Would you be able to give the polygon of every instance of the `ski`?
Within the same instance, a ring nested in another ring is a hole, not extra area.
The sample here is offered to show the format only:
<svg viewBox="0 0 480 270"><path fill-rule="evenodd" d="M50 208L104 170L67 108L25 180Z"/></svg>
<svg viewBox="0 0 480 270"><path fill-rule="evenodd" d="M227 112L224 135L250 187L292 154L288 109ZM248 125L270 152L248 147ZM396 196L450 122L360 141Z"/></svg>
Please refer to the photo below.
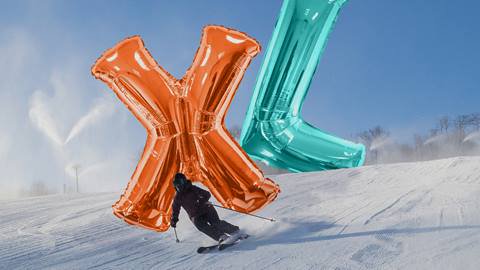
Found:
<svg viewBox="0 0 480 270"><path fill-rule="evenodd" d="M221 251L229 247L233 246L237 244L242 240L246 239L250 236L247 234L243 234L232 243L222 244L221 243L218 247L218 250Z"/></svg>
<svg viewBox="0 0 480 270"><path fill-rule="evenodd" d="M210 251L218 249L219 245L217 244L215 245L203 247L199 247L197 250L197 253L202 254L202 253L206 253Z"/></svg>
<svg viewBox="0 0 480 270"><path fill-rule="evenodd" d="M236 244L242 240L246 239L250 236L247 234L241 234L233 243L223 244L218 244L210 246L200 247L197 249L197 253L201 254L210 252L211 251L217 250L221 251Z"/></svg>

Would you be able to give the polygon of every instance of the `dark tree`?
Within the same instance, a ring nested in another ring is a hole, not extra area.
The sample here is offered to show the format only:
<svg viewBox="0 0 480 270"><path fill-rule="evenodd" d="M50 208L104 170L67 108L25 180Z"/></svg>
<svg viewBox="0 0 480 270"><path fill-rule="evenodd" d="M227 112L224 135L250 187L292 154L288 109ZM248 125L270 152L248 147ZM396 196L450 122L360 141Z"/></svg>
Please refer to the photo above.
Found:
<svg viewBox="0 0 480 270"><path fill-rule="evenodd" d="M451 123L450 118L448 116L444 116L439 119L439 126L440 132L444 132L447 133Z"/></svg>

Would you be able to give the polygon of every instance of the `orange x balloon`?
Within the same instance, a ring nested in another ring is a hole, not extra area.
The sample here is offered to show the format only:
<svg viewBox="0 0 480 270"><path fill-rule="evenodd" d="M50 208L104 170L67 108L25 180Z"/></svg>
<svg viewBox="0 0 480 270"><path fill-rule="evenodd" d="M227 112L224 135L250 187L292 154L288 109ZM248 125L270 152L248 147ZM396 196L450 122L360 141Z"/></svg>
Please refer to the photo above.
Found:
<svg viewBox="0 0 480 270"><path fill-rule="evenodd" d="M271 180L264 177L262 173L228 132L224 125L224 118L238 86L251 60L260 50L259 44L244 33L218 26L208 26L204 28L200 46L196 54L192 65L180 81L175 78L158 65L146 49L140 37L136 36L128 38L104 53L92 67L92 74L107 83L110 87L147 130L147 141L140 160L123 195L113 206L114 214L131 224L158 231L166 231L169 227L172 200L175 193L172 182L175 173L182 172L195 181L199 181L208 187L217 200L226 207L244 212L252 212L261 208L274 200L280 191L278 186Z"/></svg>

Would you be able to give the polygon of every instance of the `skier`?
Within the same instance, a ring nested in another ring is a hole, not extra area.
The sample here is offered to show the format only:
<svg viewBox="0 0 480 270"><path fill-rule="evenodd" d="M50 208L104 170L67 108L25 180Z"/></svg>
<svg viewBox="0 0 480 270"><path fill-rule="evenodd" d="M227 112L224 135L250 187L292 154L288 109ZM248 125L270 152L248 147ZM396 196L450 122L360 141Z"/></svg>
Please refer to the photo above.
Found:
<svg viewBox="0 0 480 270"><path fill-rule="evenodd" d="M190 219L196 227L199 230L215 240L220 244L232 236L239 234L239 227L220 219L214 207L208 202L211 195L208 191L202 189L196 186L181 173L177 173L174 178L173 182L176 192L172 205L173 211L171 219L171 226L175 228L178 221L178 217L181 207L185 209Z"/></svg>

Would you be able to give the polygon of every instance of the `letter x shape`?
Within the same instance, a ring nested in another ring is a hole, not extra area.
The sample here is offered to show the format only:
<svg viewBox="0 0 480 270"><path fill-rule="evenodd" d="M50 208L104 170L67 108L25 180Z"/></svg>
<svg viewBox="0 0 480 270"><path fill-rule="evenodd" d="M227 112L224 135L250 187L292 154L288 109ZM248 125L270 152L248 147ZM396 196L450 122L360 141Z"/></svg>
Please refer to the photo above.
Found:
<svg viewBox="0 0 480 270"><path fill-rule="evenodd" d="M262 173L228 132L224 125L224 119L228 108L247 67L260 48L257 42L243 33L218 26L206 26L204 30L199 48L190 67L182 79L178 80L158 65L146 49L140 37L136 36L126 39L107 51L100 57L92 68L92 74L107 83L122 101L147 130L147 139L143 153L123 195L113 206L114 214L131 224L158 231L166 231L170 224L172 198L175 193L172 182L174 174L182 171L190 180L202 182L222 205L241 212L252 212L263 207L275 199L280 190L272 180L265 178Z"/></svg>

